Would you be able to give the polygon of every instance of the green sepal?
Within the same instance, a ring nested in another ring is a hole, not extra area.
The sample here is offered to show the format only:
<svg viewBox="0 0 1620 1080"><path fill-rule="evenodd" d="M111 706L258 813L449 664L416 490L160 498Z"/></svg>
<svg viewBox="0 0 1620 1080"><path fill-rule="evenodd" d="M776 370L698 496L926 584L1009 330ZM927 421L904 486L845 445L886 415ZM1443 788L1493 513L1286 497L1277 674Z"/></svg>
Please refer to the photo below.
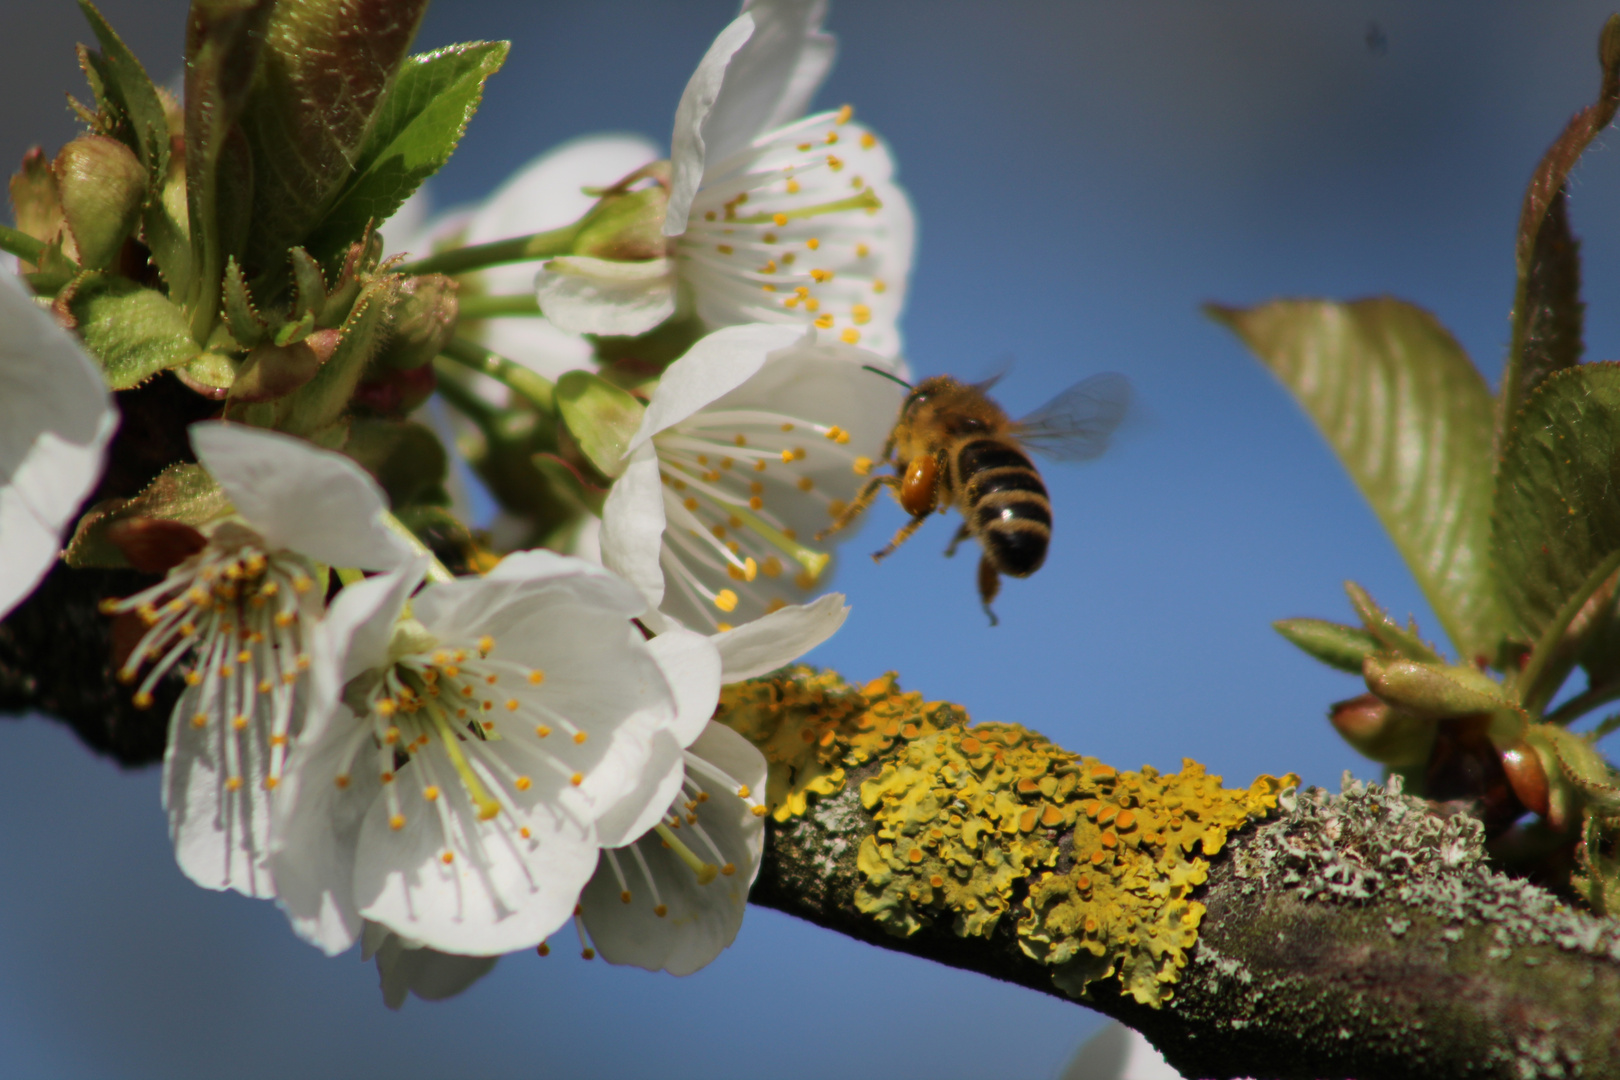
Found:
<svg viewBox="0 0 1620 1080"><path fill-rule="evenodd" d="M565 374L556 383L555 398L559 417L584 456L604 478L617 478L627 466L626 455L629 444L641 424L645 405L629 393L591 372L576 369Z"/></svg>
<svg viewBox="0 0 1620 1080"><path fill-rule="evenodd" d="M569 517L592 515L600 518L608 489L589 484L576 469L554 454L546 452L531 455L530 463L545 479L551 494L570 508Z"/></svg>
<svg viewBox="0 0 1620 1080"><path fill-rule="evenodd" d="M337 423L344 413L366 367L381 345L387 334L386 313L398 288L398 279L392 275L372 280L364 286L341 330L341 335L334 350L311 381L294 393L275 402L278 429L309 438Z"/></svg>
<svg viewBox="0 0 1620 1080"><path fill-rule="evenodd" d="M480 101L486 79L503 65L510 45L505 42L479 42L452 46L405 59L359 154L352 178L328 210L306 245L325 264L330 265L370 222L384 222L430 176L450 158Z"/></svg>
<svg viewBox="0 0 1620 1080"><path fill-rule="evenodd" d="M1495 405L1486 382L1458 343L1428 312L1389 297L1345 303L1285 299L1245 310L1208 306L1207 313L1235 331L1306 409L1379 517L1419 584L1460 655L1496 660L1507 627L1490 561L1491 471Z"/></svg>
<svg viewBox="0 0 1620 1080"><path fill-rule="evenodd" d="M243 348L252 348L263 340L267 332L267 325L255 307L245 277L236 259L232 257L228 260L223 287L225 321L232 336Z"/></svg>
<svg viewBox="0 0 1620 1080"><path fill-rule="evenodd" d="M1273 628L1284 638L1314 658L1332 667L1355 674L1362 674L1364 658L1385 647L1365 629L1309 618L1296 618L1274 621Z"/></svg>
<svg viewBox="0 0 1620 1080"><path fill-rule="evenodd" d="M1422 662L1439 663L1443 658L1418 635L1415 627L1403 627L1386 613L1361 586L1352 581L1345 581L1345 588L1353 607L1367 631L1383 649L1402 657Z"/></svg>
<svg viewBox="0 0 1620 1080"><path fill-rule="evenodd" d="M237 376L237 366L230 356L210 350L201 353L191 361L175 369L176 373L191 389L208 397L218 399L225 398L235 384Z"/></svg>
<svg viewBox="0 0 1620 1080"><path fill-rule="evenodd" d="M230 513L232 508L223 491L206 469L197 464L181 463L167 467L134 498L104 500L87 511L80 520L64 552L64 560L72 567L123 567L129 565L122 552L106 538L106 529L116 522L132 518L157 518L200 528Z"/></svg>
<svg viewBox="0 0 1620 1080"><path fill-rule="evenodd" d="M293 312L301 318L307 314L313 321L322 310L328 298L324 277L319 263L301 247L293 247L289 252L293 273L295 293Z"/></svg>
<svg viewBox="0 0 1620 1080"><path fill-rule="evenodd" d="M109 386L116 391L137 386L163 370L185 364L202 352L190 329L186 314L159 291L138 286L124 278L95 276L83 278L67 303L89 352L99 361Z"/></svg>
<svg viewBox="0 0 1620 1080"><path fill-rule="evenodd" d="M297 343L310 335L315 330L316 318L314 312L304 311L296 320L288 321L278 328L271 339L275 346L284 347Z"/></svg>

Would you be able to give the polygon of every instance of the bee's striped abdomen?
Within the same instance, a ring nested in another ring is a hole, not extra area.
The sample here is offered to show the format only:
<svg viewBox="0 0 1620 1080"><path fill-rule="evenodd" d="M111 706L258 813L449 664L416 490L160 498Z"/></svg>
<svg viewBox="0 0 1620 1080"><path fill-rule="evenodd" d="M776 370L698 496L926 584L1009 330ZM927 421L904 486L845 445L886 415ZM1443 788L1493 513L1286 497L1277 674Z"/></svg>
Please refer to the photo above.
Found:
<svg viewBox="0 0 1620 1080"><path fill-rule="evenodd" d="M1017 447L999 438L976 439L961 447L956 459L956 472L963 486L963 506L974 532L978 535L987 555L1000 571L1014 577L1027 577L1043 564L1051 533L1050 505L1046 489L1032 463Z"/></svg>

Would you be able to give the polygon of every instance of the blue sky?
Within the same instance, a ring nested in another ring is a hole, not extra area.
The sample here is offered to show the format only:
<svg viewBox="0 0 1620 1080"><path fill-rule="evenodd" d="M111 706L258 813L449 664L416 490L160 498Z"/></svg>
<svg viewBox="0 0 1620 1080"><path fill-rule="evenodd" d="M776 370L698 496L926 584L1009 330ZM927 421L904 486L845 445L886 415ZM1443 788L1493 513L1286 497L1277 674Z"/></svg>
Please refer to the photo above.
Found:
<svg viewBox="0 0 1620 1080"><path fill-rule="evenodd" d="M896 668L905 686L963 703L977 720L1015 720L1124 768L1196 757L1236 786L1265 771L1336 787L1342 769L1372 772L1331 734L1323 710L1359 685L1296 654L1268 627L1279 616L1349 617L1340 583L1350 577L1437 637L1433 616L1370 511L1287 394L1197 307L1206 300L1250 304L1275 296L1403 296L1436 312L1494 382L1508 335L1514 225L1524 184L1544 147L1597 90L1596 38L1607 10L1596 4L1061 3L835 2L829 23L843 50L818 105L850 104L891 142L920 224L906 335L913 370L977 377L1014 358L997 394L1015 415L1097 370L1128 374L1140 406L1110 454L1091 464L1046 469L1057 520L1050 560L1034 579L1006 582L993 630L979 613L971 557L940 558L953 526L935 521L881 567L861 558L902 521L897 507L880 507L836 579L855 607L848 626L812 658L860 680ZM218 1075L563 1076L1053 1076L1098 1020L1070 1003L851 942L768 911L751 911L736 947L686 981L576 960L571 947L510 958L461 1000L385 1011L370 967L352 956L329 961L294 939L272 906L195 889L173 867L152 771L130 774L89 755L53 724L29 720L0 726L0 865L0 1075L175 1077ZM457 157L433 184L442 205L478 198L532 156L573 135L616 129L667 140L676 100L693 65L735 9L723 1L574 3L441 0L429 14L419 45L504 36L514 45ZM72 4L53 0L0 10L0 32L19 61L1 72L0 156L72 137L60 93L83 94L70 46L88 37ZM1570 212L1585 249L1590 358L1619 357L1620 170L1609 134L1575 175ZM120 0L104 7L160 79L177 69L184 3Z"/></svg>

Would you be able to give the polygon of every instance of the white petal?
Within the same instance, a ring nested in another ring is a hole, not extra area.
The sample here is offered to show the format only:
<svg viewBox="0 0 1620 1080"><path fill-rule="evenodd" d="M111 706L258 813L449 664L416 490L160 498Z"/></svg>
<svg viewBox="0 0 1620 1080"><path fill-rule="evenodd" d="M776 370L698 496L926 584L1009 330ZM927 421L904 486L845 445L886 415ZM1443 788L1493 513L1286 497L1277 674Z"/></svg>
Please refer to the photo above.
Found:
<svg viewBox="0 0 1620 1080"><path fill-rule="evenodd" d="M642 136L627 134L606 134L580 137L561 144L524 164L476 208L467 225L464 243L474 245L560 228L580 219L597 200L582 188L605 188L661 156L660 148ZM531 288L535 264L526 261L488 268L478 274L484 288L493 295L524 293ZM546 325L543 319L498 319L487 321L490 328L514 325ZM529 355L500 348L493 339L481 339L489 348L527 364L531 362Z"/></svg>
<svg viewBox="0 0 1620 1080"><path fill-rule="evenodd" d="M287 549L335 567L385 570L401 566L412 554L411 547L382 522L387 510L386 496L374 480L350 459L285 434L220 422L204 422L188 429L199 460L220 484L240 514L273 546Z"/></svg>
<svg viewBox="0 0 1620 1080"><path fill-rule="evenodd" d="M491 956L537 945L566 922L594 866L597 847L594 831L549 806L513 807L490 822L479 822L461 784L449 783L435 805L416 798L401 829L390 829L385 800L375 799L360 832L354 886L362 914L401 935L441 951L470 956ZM453 833L446 835L439 811L447 815ZM441 857L448 852L455 856L448 865ZM519 827L530 830L527 838L519 837Z"/></svg>
<svg viewBox="0 0 1620 1080"><path fill-rule="evenodd" d="M601 553L604 566L625 578L646 598L649 608L657 609L664 599L664 580L659 558L666 521L663 504L663 489L656 455L651 444L642 444L632 453L629 466L610 488L603 510L601 534Z"/></svg>
<svg viewBox="0 0 1620 1080"><path fill-rule="evenodd" d="M659 899L668 907L662 919L654 911L651 887L641 876L639 864L627 849L615 852L631 893L631 903L623 902L620 883L607 864L606 853L580 899L584 921L599 951L609 962L686 975L706 965L734 940L744 915L748 891L758 872L764 841L764 819L753 814L751 805L731 790L722 789L705 780L697 758L709 761L754 790L764 789L767 763L756 748L725 726L712 722L688 751L688 772L710 796L696 811L699 824L736 870L702 886L689 868L653 837L637 845L655 880ZM683 828L677 835L703 859L714 858L692 830ZM688 813L684 803L676 803L671 812Z"/></svg>
<svg viewBox="0 0 1620 1080"><path fill-rule="evenodd" d="M670 730L680 746L685 747L701 734L713 715L719 699L723 649L717 649L715 640L683 628L673 627L660 633L647 643L665 675L675 696L677 717Z"/></svg>
<svg viewBox="0 0 1620 1080"><path fill-rule="evenodd" d="M688 210L705 165L726 158L764 132L797 118L803 112L831 65L836 47L832 37L819 31L826 10L825 0L761 0L746 5L743 13L719 35L690 80L678 106L672 144L673 184L664 233L676 236L686 228Z"/></svg>
<svg viewBox="0 0 1620 1080"><path fill-rule="evenodd" d="M317 667L312 673L313 693L325 693L334 700L341 694L342 686L364 671L381 666L388 659L388 647L395 625L412 593L425 575L428 559L424 556L416 556L400 570L366 579L344 588L338 593L317 631L319 647L330 652L335 662L331 671L336 685L324 689L319 685L324 677L324 669Z"/></svg>
<svg viewBox="0 0 1620 1080"><path fill-rule="evenodd" d="M1175 1071L1141 1034L1114 1020L1085 1041L1078 1049L1062 1073L1064 1080L1181 1080L1181 1074Z"/></svg>
<svg viewBox="0 0 1620 1080"><path fill-rule="evenodd" d="M427 1001L443 1000L459 994L492 970L498 960L497 956L466 956L442 952L423 946L408 946L399 935L387 932L382 942L374 951L385 1003L390 1009L399 1010L410 992Z"/></svg>
<svg viewBox="0 0 1620 1080"><path fill-rule="evenodd" d="M666 729L655 734L647 764L642 769L639 782L596 821L598 844L604 847L619 847L639 839L655 826L664 815L680 790L684 772L683 745Z"/></svg>
<svg viewBox="0 0 1620 1080"><path fill-rule="evenodd" d="M119 419L99 370L81 346L33 302L13 273L0 273L0 438L0 617L28 594L50 567L60 549L62 532L100 476L105 449Z"/></svg>
<svg viewBox="0 0 1620 1080"><path fill-rule="evenodd" d="M631 442L632 449L651 438L654 434L680 422L744 383L761 370L772 353L798 345L806 339L804 333L796 327L755 324L723 328L703 337L665 371L643 417L643 422ZM772 403L778 409L788 404L780 401Z"/></svg>
<svg viewBox="0 0 1620 1080"><path fill-rule="evenodd" d="M266 725L254 722L238 736L216 710L206 728L198 729L189 720L197 711L198 689L189 687L179 700L171 718L163 770L163 799L177 862L186 876L204 888L235 891L260 900L276 895L267 863L271 801L261 782L268 773L269 746ZM224 741L236 743L238 775L244 781L235 792L228 789Z"/></svg>
<svg viewBox="0 0 1620 1080"><path fill-rule="evenodd" d="M676 283L672 262L663 258L635 262L606 260L583 256L563 256L546 261L533 282L540 308L550 322L567 332L606 335L638 335L656 327L675 312Z"/></svg>
<svg viewBox="0 0 1620 1080"><path fill-rule="evenodd" d="M547 613L545 605L578 606L591 609L591 613L625 621L646 609L642 596L609 570L583 560L543 550L531 550L508 555L489 575L433 585L421 593L412 604L415 616L441 640L467 643L489 634L504 648L513 644L509 639L519 625L538 619L555 622L561 612Z"/></svg>
<svg viewBox="0 0 1620 1080"><path fill-rule="evenodd" d="M758 676L786 665L831 637L844 623L849 611L843 593L830 593L807 605L791 605L720 634L712 638L721 656L724 683L731 683Z"/></svg>
<svg viewBox="0 0 1620 1080"><path fill-rule="evenodd" d="M722 88L727 66L755 31L754 17L744 13L728 25L708 49L684 90L677 108L671 143L671 193L663 229L664 235L677 235L685 230L691 202L701 183L705 158L705 126Z"/></svg>

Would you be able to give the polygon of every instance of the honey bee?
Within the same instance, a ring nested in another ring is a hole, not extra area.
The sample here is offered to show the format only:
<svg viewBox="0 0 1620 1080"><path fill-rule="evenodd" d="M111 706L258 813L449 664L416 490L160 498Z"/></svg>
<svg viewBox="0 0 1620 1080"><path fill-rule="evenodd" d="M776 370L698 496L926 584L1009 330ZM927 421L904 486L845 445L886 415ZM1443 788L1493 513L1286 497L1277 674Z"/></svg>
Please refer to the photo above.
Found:
<svg viewBox="0 0 1620 1080"><path fill-rule="evenodd" d="M889 487L904 510L913 516L873 558L879 562L911 537L936 509L941 513L954 504L964 520L944 553L952 557L961 541L977 536L983 549L978 571L978 591L992 626L999 623L990 605L1000 590L1000 574L1024 579L1043 565L1051 535L1051 507L1046 488L1024 448L1037 450L1057 461L1081 461L1099 456L1128 410L1130 383L1120 374L1104 373L1081 380L1024 418L1014 421L987 394L999 377L969 385L949 376L933 376L911 388L881 455L895 472L869 478L853 501L817 539L845 528L870 505L881 488Z"/></svg>

